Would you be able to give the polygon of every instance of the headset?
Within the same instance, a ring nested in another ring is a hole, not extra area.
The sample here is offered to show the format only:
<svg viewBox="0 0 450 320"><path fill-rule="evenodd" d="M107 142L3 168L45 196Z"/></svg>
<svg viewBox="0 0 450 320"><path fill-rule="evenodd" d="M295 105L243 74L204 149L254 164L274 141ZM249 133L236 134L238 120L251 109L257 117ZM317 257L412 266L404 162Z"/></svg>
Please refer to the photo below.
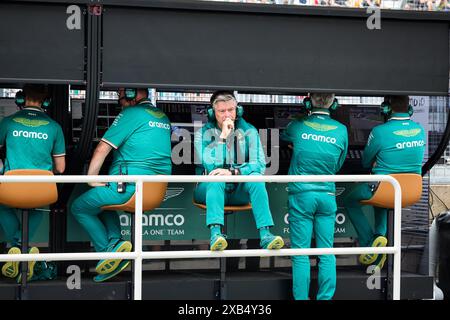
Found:
<svg viewBox="0 0 450 320"><path fill-rule="evenodd" d="M309 112L313 109L311 97L309 96L307 97L305 97L303 101L303 108L308 112ZM335 97L332 104L328 109L331 111L335 111L339 106L338 100Z"/></svg>
<svg viewBox="0 0 450 320"><path fill-rule="evenodd" d="M138 89L136 88L125 88L124 91L124 96L119 98L118 101L119 105L122 99L124 99L129 102L130 102L136 99L138 94ZM146 98L142 98L138 101L135 102L138 103L139 103L145 100L149 100L148 95ZM119 96L119 91L118 94Z"/></svg>
<svg viewBox="0 0 450 320"><path fill-rule="evenodd" d="M17 106L21 109L24 107L25 107L26 100L26 96L24 92L24 91L21 90L17 92L15 96L15 102ZM48 97L46 97L42 103L41 106L42 109L47 110L49 107L51 103L51 99Z"/></svg>
<svg viewBox="0 0 450 320"><path fill-rule="evenodd" d="M218 91L214 93L213 94L210 99L210 106L207 107L207 113L208 121L211 122L217 121L216 120L214 108L213 106L216 99L219 95L229 95L233 97L236 102L237 100L232 92L228 91ZM236 120L241 119L244 113L244 109L241 105L237 104L236 109Z"/></svg>
<svg viewBox="0 0 450 320"><path fill-rule="evenodd" d="M17 92L16 93L15 97L15 101L16 105L20 108L23 108L25 105L26 97L23 91L21 90Z"/></svg>
<svg viewBox="0 0 450 320"><path fill-rule="evenodd" d="M125 88L124 91L124 96L123 98L128 101L130 101L134 100L137 96L137 89L135 88Z"/></svg>
<svg viewBox="0 0 450 320"><path fill-rule="evenodd" d="M390 96L386 96L380 107L381 107L381 114L385 116L386 117L390 117L393 111L392 110L390 103ZM408 106L408 110L407 112L411 118L414 112L413 108L409 103Z"/></svg>

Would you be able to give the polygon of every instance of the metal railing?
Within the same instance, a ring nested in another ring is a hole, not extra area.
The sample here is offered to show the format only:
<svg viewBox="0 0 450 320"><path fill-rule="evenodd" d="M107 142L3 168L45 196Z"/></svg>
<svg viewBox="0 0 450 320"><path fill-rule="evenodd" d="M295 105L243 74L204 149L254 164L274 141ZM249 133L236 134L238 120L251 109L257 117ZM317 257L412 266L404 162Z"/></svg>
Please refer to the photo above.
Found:
<svg viewBox="0 0 450 320"><path fill-rule="evenodd" d="M22 254L18 255L0 254L0 261L60 261L114 259L134 259L134 278L133 299L142 300L142 260L157 259L215 258L228 257L257 257L331 254L336 255L351 255L375 253L380 254L394 254L393 269L393 300L400 300L401 252L401 188L399 182L391 176L385 175L311 175L307 176L295 175L263 176L200 176L180 175L166 176L162 175L146 176L142 175L116 176L97 176L70 175L66 176L0 176L0 183L7 182L44 182L67 183L106 182L119 182L136 183L135 227L134 234L134 251L127 253L98 252L78 253ZM236 183L249 182L274 182L278 183L299 182L375 182L377 181L385 181L392 184L395 192L394 223L394 246L384 247L324 248L292 249L282 249L278 250L258 249L214 251L205 250L193 251L176 251L142 252L142 195L144 182L169 182L185 183L208 182L232 182Z"/></svg>

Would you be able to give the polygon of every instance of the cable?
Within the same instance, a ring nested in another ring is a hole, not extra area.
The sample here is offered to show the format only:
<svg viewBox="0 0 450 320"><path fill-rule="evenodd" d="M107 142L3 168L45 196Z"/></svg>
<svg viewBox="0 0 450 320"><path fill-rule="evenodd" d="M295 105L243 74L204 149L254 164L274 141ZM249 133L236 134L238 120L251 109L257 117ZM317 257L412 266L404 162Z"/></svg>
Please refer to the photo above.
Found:
<svg viewBox="0 0 450 320"><path fill-rule="evenodd" d="M439 201L445 206L446 210L449 210L449 208L443 200L431 189L433 188L430 188L431 193L438 198Z"/></svg>
<svg viewBox="0 0 450 320"><path fill-rule="evenodd" d="M432 204L434 201L434 197L435 197L442 203L446 210L447 211L449 211L450 209L444 201L433 191L431 187L428 189L432 192L430 193L432 197L431 198L433 199ZM434 214L433 209L432 211L431 206L430 208L431 212L431 213L433 217L433 220L436 216ZM430 206L430 202L429 205Z"/></svg>
<svg viewBox="0 0 450 320"><path fill-rule="evenodd" d="M434 199L433 194L430 194L429 200L428 203L429 212L430 212L433 218L432 220L436 219L435 218L435 217L432 207L434 203ZM428 189L431 190L431 188Z"/></svg>

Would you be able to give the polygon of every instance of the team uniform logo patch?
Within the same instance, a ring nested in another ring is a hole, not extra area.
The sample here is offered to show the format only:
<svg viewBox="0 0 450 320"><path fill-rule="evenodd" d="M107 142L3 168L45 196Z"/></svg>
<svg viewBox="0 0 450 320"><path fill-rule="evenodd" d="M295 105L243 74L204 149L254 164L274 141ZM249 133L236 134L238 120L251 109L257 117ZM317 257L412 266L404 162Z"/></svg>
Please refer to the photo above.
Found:
<svg viewBox="0 0 450 320"><path fill-rule="evenodd" d="M12 119L14 122L19 123L25 126L30 127L38 127L47 125L50 123L49 121L41 120L28 119L26 118L17 117Z"/></svg>
<svg viewBox="0 0 450 320"><path fill-rule="evenodd" d="M419 128L415 128L417 129L404 130L400 130L392 132L396 135L406 137L413 137L418 135L422 130Z"/></svg>
<svg viewBox="0 0 450 320"><path fill-rule="evenodd" d="M322 124L317 123L308 121L304 121L304 124L309 127L317 131L323 131L321 132L328 131L329 131L337 129L337 126Z"/></svg>
<svg viewBox="0 0 450 320"><path fill-rule="evenodd" d="M160 119L164 117L165 116L164 112L163 112L159 110L146 109L145 111L154 117Z"/></svg>

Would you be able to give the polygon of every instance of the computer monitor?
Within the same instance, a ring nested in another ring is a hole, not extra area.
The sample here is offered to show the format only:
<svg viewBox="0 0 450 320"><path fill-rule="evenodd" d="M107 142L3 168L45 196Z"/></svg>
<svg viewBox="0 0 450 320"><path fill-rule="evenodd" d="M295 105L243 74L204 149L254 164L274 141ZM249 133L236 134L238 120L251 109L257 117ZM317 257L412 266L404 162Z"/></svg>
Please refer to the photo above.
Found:
<svg viewBox="0 0 450 320"><path fill-rule="evenodd" d="M341 106L332 116L333 118L347 126L348 131L349 143L350 146L359 146L363 147L367 142L371 130L376 126L384 123L383 115L381 115L379 106Z"/></svg>
<svg viewBox="0 0 450 320"><path fill-rule="evenodd" d="M10 98L0 98L0 121L4 118L8 116L13 114L19 110L18 106L15 103L14 99Z"/></svg>

